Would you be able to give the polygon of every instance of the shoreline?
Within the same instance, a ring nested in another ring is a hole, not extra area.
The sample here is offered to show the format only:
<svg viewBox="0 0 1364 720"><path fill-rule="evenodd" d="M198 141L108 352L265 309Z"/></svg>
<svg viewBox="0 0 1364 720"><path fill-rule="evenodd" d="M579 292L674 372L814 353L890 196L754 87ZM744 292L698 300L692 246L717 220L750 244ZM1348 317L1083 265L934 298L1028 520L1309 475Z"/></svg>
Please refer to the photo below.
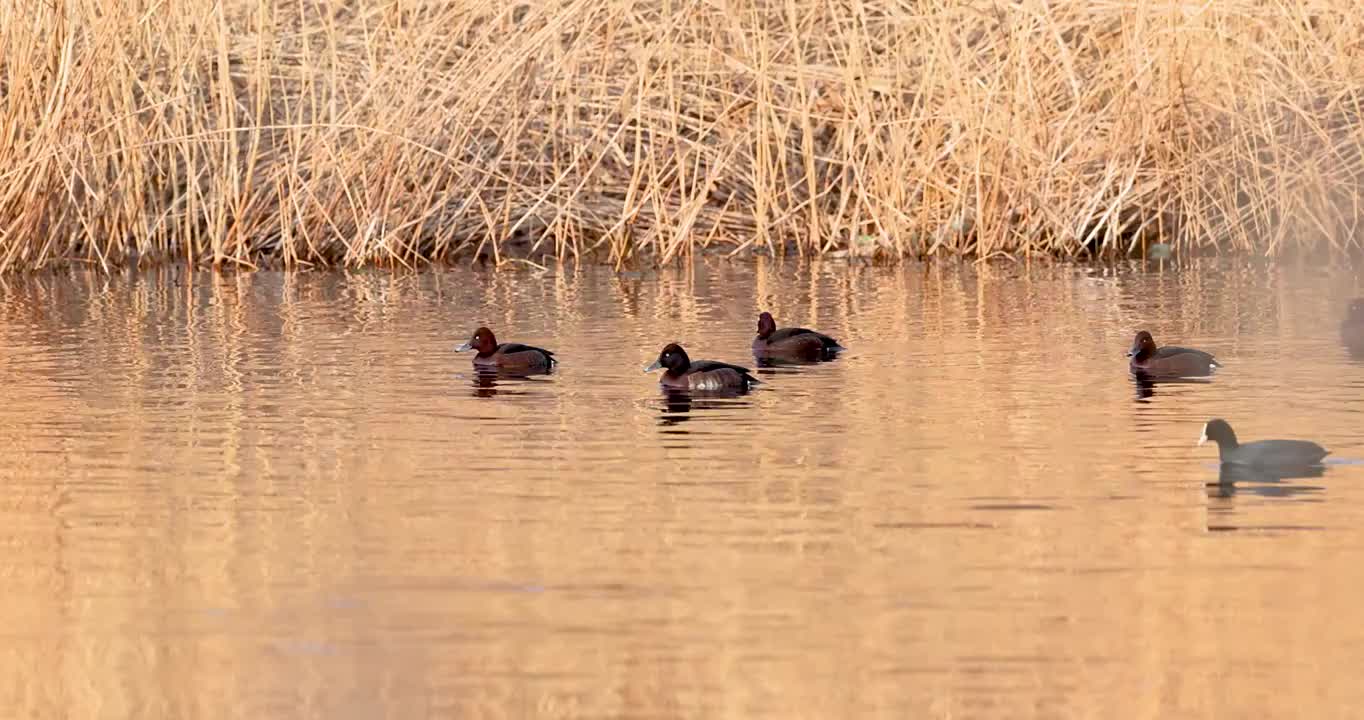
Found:
<svg viewBox="0 0 1364 720"><path fill-rule="evenodd" d="M602 259L546 258L541 263L517 258L505 259L500 267L489 259L422 260L408 265L369 263L354 266L318 265L289 267L276 260L255 265L197 263L192 265L175 259L144 260L135 264L112 264L106 267L87 262L53 263L34 268L15 268L0 273L0 281L37 277L57 277L84 274L107 277L171 274L227 276L248 274L402 276L470 271L482 275L512 277L553 275L584 270L620 278L692 272L699 268L729 271L748 269L807 270L818 268L955 270L987 268L993 270L1065 267L1124 272L1202 272L1244 268L1262 269L1316 267L1346 272L1364 268L1364 252L1333 252L1317 249L1267 256L1244 252L1218 252L1164 259L1085 255L1074 257L1039 255L1012 257L1002 255L986 258L957 256L884 258L840 255L771 255L759 252L732 257L721 252L685 254L664 264L653 262L629 262L619 265Z"/></svg>

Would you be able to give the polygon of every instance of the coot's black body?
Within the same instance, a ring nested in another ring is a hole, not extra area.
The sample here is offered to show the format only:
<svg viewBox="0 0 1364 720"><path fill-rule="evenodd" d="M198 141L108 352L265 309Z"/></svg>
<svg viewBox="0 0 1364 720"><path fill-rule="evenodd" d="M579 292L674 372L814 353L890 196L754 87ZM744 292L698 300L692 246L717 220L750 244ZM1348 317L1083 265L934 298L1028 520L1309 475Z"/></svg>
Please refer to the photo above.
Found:
<svg viewBox="0 0 1364 720"><path fill-rule="evenodd" d="M1243 444L1239 443L1230 425L1222 419L1212 419L1206 424L1199 444L1211 440L1218 444L1220 460L1225 465L1236 465L1261 468L1292 468L1319 465L1329 451L1314 442L1299 440L1282 440L1276 439L1256 441Z"/></svg>

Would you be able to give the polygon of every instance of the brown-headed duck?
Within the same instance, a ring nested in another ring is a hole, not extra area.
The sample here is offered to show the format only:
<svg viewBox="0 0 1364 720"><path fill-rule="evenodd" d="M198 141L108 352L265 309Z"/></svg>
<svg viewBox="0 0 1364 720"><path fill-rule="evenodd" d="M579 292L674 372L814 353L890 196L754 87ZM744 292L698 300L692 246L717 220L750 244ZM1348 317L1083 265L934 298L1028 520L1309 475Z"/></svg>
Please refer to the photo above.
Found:
<svg viewBox="0 0 1364 720"><path fill-rule="evenodd" d="M692 361L680 345L673 343L663 348L657 360L645 368L645 373L660 369L666 369L659 383L669 389L710 391L715 390L745 390L760 381L750 375L748 368L716 361L702 360Z"/></svg>
<svg viewBox="0 0 1364 720"><path fill-rule="evenodd" d="M811 362L830 359L844 349L834 338L806 328L799 327L778 329L770 312L762 312L758 319L757 337L753 341L752 350L755 357L761 359Z"/></svg>
<svg viewBox="0 0 1364 720"><path fill-rule="evenodd" d="M1218 444L1221 464L1261 467L1298 467L1318 465L1330 451L1313 442L1300 440L1263 440L1240 444L1231 426L1224 419L1210 419L1205 425L1199 441L1199 446L1211 439Z"/></svg>
<svg viewBox="0 0 1364 720"><path fill-rule="evenodd" d="M1181 377L1204 376L1213 374L1220 365L1211 354L1199 350L1174 346L1158 347L1149 331L1142 330L1137 333L1128 354L1130 361L1130 370L1135 373L1160 377Z"/></svg>
<svg viewBox="0 0 1364 720"><path fill-rule="evenodd" d="M492 331L486 327L478 327L470 341L456 348L456 352L478 351L472 361L476 368L518 371L533 371L548 370L558 362L553 352L541 348L515 343L498 343Z"/></svg>
<svg viewBox="0 0 1364 720"><path fill-rule="evenodd" d="M1352 355L1359 356L1364 356L1364 298L1357 298L1350 303L1347 314L1340 327L1341 340Z"/></svg>

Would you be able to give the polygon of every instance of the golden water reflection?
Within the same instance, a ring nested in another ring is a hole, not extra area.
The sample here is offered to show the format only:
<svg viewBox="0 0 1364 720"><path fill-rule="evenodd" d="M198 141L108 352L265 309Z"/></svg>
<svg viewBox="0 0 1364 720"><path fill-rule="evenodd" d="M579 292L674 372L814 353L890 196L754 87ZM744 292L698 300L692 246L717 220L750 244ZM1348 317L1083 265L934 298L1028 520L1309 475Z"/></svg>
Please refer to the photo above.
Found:
<svg viewBox="0 0 1364 720"><path fill-rule="evenodd" d="M1364 367L1341 350L1333 332L1355 280L1347 271L1218 263L1176 271L1136 267L700 264L621 275L583 266L541 276L449 270L420 273L64 273L0 280L0 362L4 551L0 705L19 717L1343 717L1364 700L1352 671L1364 657L1364 631L1354 621L1364 560L1364 474L1357 434ZM850 351L836 362L760 374L764 385L742 398L670 399L640 369L668 341L682 342L695 357L745 363L758 311L835 335ZM1333 449L1333 464L1317 476L1218 486L1214 450L1193 447L1204 419L1226 416L1244 437L1306 437ZM1227 366L1211 383L1140 386L1127 376L1123 354L1137 326L1166 341L1212 349ZM564 364L550 376L481 382L454 348L477 325L556 351Z"/></svg>

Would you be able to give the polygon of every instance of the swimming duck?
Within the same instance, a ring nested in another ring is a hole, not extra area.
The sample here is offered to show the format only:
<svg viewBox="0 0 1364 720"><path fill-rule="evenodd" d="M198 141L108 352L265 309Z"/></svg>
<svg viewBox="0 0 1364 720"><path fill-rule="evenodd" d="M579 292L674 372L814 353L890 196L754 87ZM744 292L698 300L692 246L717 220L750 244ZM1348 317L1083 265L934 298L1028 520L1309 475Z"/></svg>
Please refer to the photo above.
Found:
<svg viewBox="0 0 1364 720"><path fill-rule="evenodd" d="M1181 377L1204 376L1213 374L1220 365L1210 353L1195 349L1173 346L1158 347L1149 331L1142 330L1137 333L1128 354L1130 361L1129 367L1132 372L1152 376Z"/></svg>
<svg viewBox="0 0 1364 720"><path fill-rule="evenodd" d="M477 351L473 361L475 368L524 371L547 370L558 362L552 351L517 343L498 343L492 331L486 327L478 327L470 341L457 347L455 352Z"/></svg>
<svg viewBox="0 0 1364 720"><path fill-rule="evenodd" d="M666 369L659 383L667 388L686 390L725 390L730 389L745 390L760 381L750 375L748 368L716 361L704 360L692 361L680 345L673 343L664 347L657 360L645 368L645 373L660 369Z"/></svg>
<svg viewBox="0 0 1364 720"><path fill-rule="evenodd" d="M1346 318L1341 322L1340 333L1342 342L1353 356L1364 356L1364 298L1356 298L1349 305Z"/></svg>
<svg viewBox="0 0 1364 720"><path fill-rule="evenodd" d="M844 349L834 338L806 328L799 327L778 329L772 314L763 311L758 318L757 336L751 345L755 358L764 359L811 362L830 359Z"/></svg>

